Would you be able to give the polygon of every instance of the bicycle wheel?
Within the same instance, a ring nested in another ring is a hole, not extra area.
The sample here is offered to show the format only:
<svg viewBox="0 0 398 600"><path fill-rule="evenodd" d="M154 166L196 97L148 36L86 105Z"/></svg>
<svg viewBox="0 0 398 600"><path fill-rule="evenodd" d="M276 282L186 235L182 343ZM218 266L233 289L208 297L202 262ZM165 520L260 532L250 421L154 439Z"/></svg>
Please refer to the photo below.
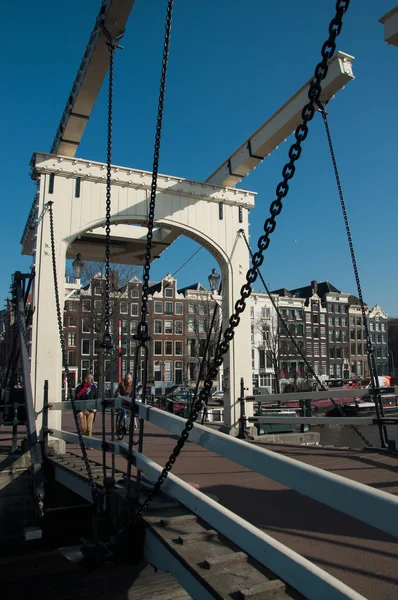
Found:
<svg viewBox="0 0 398 600"><path fill-rule="evenodd" d="M118 415L116 421L116 435L118 440L121 441L125 435L126 431L124 420L122 420L120 415Z"/></svg>

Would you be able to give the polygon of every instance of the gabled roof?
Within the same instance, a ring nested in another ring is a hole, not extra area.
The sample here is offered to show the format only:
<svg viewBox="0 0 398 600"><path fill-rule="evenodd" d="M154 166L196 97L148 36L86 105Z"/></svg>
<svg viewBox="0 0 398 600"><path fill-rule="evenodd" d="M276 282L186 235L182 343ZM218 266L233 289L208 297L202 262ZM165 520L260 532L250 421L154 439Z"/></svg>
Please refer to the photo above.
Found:
<svg viewBox="0 0 398 600"><path fill-rule="evenodd" d="M274 294L280 296L288 297L292 297L292 293L288 290L285 288L280 288L280 289L272 291L269 293Z"/></svg>
<svg viewBox="0 0 398 600"><path fill-rule="evenodd" d="M331 284L326 281L317 284L317 294L321 299L328 293L342 293L341 291ZM311 285L300 287L289 291L293 297L304 298L308 298L313 297L314 291Z"/></svg>

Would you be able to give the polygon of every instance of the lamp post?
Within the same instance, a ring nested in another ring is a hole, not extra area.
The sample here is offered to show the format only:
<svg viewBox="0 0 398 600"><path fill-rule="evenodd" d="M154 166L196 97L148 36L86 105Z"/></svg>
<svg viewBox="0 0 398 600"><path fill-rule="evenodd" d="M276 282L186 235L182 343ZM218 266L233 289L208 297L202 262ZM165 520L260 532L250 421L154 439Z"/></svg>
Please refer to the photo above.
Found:
<svg viewBox="0 0 398 600"><path fill-rule="evenodd" d="M219 273L218 275L216 268L213 268L211 273L208 277L211 292L217 292L219 288L219 284L221 277Z"/></svg>
<svg viewBox="0 0 398 600"><path fill-rule="evenodd" d="M80 252L78 253L75 260L73 261L72 265L74 274L75 284L80 285L80 282L82 270L85 264L86 263L82 260Z"/></svg>

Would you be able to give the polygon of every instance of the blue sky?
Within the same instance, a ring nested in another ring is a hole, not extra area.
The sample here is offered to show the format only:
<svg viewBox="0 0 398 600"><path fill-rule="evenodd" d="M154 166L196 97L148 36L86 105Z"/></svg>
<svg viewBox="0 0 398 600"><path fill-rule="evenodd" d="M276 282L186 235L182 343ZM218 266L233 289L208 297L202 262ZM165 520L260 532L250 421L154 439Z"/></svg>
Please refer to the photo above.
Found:
<svg viewBox="0 0 398 600"><path fill-rule="evenodd" d="M202 0L198 2L175 1L174 17L160 166L160 172L202 181L313 74L334 8L335 0L318 0L267 2L263 0ZM390 315L398 315L398 283L395 252L397 217L397 140L398 48L385 45L379 18L394 6L392 0L351 2L337 48L355 56L354 69L356 77L329 105L329 117L354 240L365 299L371 306L378 302ZM20 256L20 239L35 189L29 177L29 161L33 152L49 150L100 4L100 0L82 0L29 2L24 0L3 6L3 37L2 68L3 92L0 97L3 146L3 226L1 240L0 291L3 298L8 294L11 272L29 269L30 259ZM356 293L342 216L320 116L311 123L311 130L263 266L263 275L271 288L306 286L312 279L327 280L343 291ZM116 63L114 138L114 163L141 169L151 170L166 0L137 0ZM241 187L257 192L256 208L251 212L251 238L253 245L260 232L287 156L289 139L242 182ZM104 161L106 149L106 89L102 90L77 155L83 158ZM152 280L175 271L197 246L191 241L181 237L152 268ZM214 261L204 249L177 275L181 286L199 279L205 283ZM17 37L12 23L18 23Z"/></svg>

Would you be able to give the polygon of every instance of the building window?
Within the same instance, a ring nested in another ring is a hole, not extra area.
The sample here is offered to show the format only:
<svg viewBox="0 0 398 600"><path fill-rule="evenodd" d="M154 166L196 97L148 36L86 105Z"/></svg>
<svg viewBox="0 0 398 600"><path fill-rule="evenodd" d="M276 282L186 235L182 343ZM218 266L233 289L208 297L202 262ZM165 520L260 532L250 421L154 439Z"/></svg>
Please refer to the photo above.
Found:
<svg viewBox="0 0 398 600"><path fill-rule="evenodd" d="M189 381L195 381L196 379L196 364L192 362L190 362L189 364L188 362L189 377Z"/></svg>
<svg viewBox="0 0 398 600"><path fill-rule="evenodd" d="M381 323L381 331L386 331L386 325L385 323Z"/></svg>
<svg viewBox="0 0 398 600"><path fill-rule="evenodd" d="M94 339L93 344L93 354L98 354L100 345L100 341L98 339Z"/></svg>
<svg viewBox="0 0 398 600"><path fill-rule="evenodd" d="M312 310L315 312L319 312L319 303L317 302L312 302Z"/></svg>
<svg viewBox="0 0 398 600"><path fill-rule="evenodd" d="M136 303L131 303L131 316L138 316L138 304Z"/></svg>
<svg viewBox="0 0 398 600"><path fill-rule="evenodd" d="M351 345L351 355L356 355L356 345L357 344L353 343Z"/></svg>
<svg viewBox="0 0 398 600"><path fill-rule="evenodd" d="M82 339L81 344L81 354L84 355L89 355L90 353L90 340L88 339Z"/></svg>
<svg viewBox="0 0 398 600"><path fill-rule="evenodd" d="M181 302L176 302L175 305L175 314L178 315L182 315L183 313L183 303Z"/></svg>
<svg viewBox="0 0 398 600"><path fill-rule="evenodd" d="M165 304L165 314L171 315L172 313L173 315L173 303L168 301L166 301Z"/></svg>
<svg viewBox="0 0 398 600"><path fill-rule="evenodd" d="M312 343L311 341L307 341L306 344L306 351L307 355L312 355Z"/></svg>
<svg viewBox="0 0 398 600"><path fill-rule="evenodd" d="M78 306L76 301L74 302L69 302L69 311L71 311L73 312L78 310Z"/></svg>
<svg viewBox="0 0 398 600"><path fill-rule="evenodd" d="M69 333L68 338L68 345L69 347L73 347L76 346L76 334L74 333Z"/></svg>
<svg viewBox="0 0 398 600"><path fill-rule="evenodd" d="M137 332L138 322L133 320L133 321L130 322L130 334L133 335Z"/></svg>
<svg viewBox="0 0 398 600"><path fill-rule="evenodd" d="M324 326L320 328L321 339L322 338L326 338L326 329Z"/></svg>
<svg viewBox="0 0 398 600"><path fill-rule="evenodd" d="M120 313L123 314L128 314L128 305L127 301L123 300L120 303Z"/></svg>
<svg viewBox="0 0 398 600"><path fill-rule="evenodd" d="M299 336L300 337L304 335L304 325L302 324L298 324L297 327L297 336Z"/></svg>
<svg viewBox="0 0 398 600"><path fill-rule="evenodd" d="M305 319L306 323L311 323L311 314L308 312L306 312Z"/></svg>
<svg viewBox="0 0 398 600"><path fill-rule="evenodd" d="M183 383L183 365L182 361L176 361L175 364L175 384L179 384L178 385Z"/></svg>
<svg viewBox="0 0 398 600"><path fill-rule="evenodd" d="M188 321L188 332L194 332L195 330L195 319L193 318L189 318Z"/></svg>
<svg viewBox="0 0 398 600"><path fill-rule="evenodd" d="M85 333L90 333L91 330L89 324L89 320L87 319L82 319L82 332Z"/></svg>
<svg viewBox="0 0 398 600"><path fill-rule="evenodd" d="M195 357L196 355L196 340L193 338L192 338L188 340L188 353L189 357Z"/></svg>
<svg viewBox="0 0 398 600"><path fill-rule="evenodd" d="M164 289L165 297L169 298L172 298L173 296L173 288L171 287L167 287Z"/></svg>
<svg viewBox="0 0 398 600"><path fill-rule="evenodd" d="M320 324L325 324L326 322L326 318L324 313L321 313L320 316Z"/></svg>
<svg viewBox="0 0 398 600"><path fill-rule="evenodd" d="M127 334L128 332L128 322L124 320L123 319L121 326L121 331L123 334Z"/></svg>
<svg viewBox="0 0 398 600"><path fill-rule="evenodd" d="M172 334L173 332L173 321L169 320L165 320L164 323L164 333L167 334Z"/></svg>
<svg viewBox="0 0 398 600"><path fill-rule="evenodd" d="M175 355L179 356L183 354L183 345L182 341L176 341L175 344Z"/></svg>
<svg viewBox="0 0 398 600"><path fill-rule="evenodd" d="M81 368L82 374L83 376L83 372L86 371L90 370L91 364L90 366L90 361L86 359L85 359L81 361Z"/></svg>
<svg viewBox="0 0 398 600"><path fill-rule="evenodd" d="M170 361L165 361L164 366L164 378L165 382L171 382L172 380L172 362Z"/></svg>
<svg viewBox="0 0 398 600"><path fill-rule="evenodd" d="M165 341L165 355L167 355L169 356L173 354L173 342L171 341Z"/></svg>
<svg viewBox="0 0 398 600"><path fill-rule="evenodd" d="M102 288L101 284L96 284L94 287L94 294L97 295L102 295Z"/></svg>
<svg viewBox="0 0 398 600"><path fill-rule="evenodd" d="M68 366L75 366L76 364L76 353L74 350L68 352Z"/></svg>
<svg viewBox="0 0 398 600"><path fill-rule="evenodd" d="M133 287L131 290L131 297L134 298L138 298L139 296L139 289L137 287Z"/></svg>
<svg viewBox="0 0 398 600"><path fill-rule="evenodd" d="M101 313L102 311L102 300L94 300L94 311L97 313Z"/></svg>
<svg viewBox="0 0 398 600"><path fill-rule="evenodd" d="M328 334L329 336L329 342L333 342L334 340L334 332L335 334L334 330L329 330Z"/></svg>
<svg viewBox="0 0 398 600"><path fill-rule="evenodd" d="M201 302L198 306L199 312L198 310L199 314L200 315L205 315L205 305L202 303Z"/></svg>
<svg viewBox="0 0 398 600"><path fill-rule="evenodd" d="M154 341L154 355L162 355L162 342L160 341Z"/></svg>
<svg viewBox="0 0 398 600"><path fill-rule="evenodd" d="M130 355L133 356L135 355L136 342L135 340L131 340L130 343Z"/></svg>
<svg viewBox="0 0 398 600"><path fill-rule="evenodd" d="M330 347L329 350L329 357L330 359L334 359L335 357L335 349L334 347Z"/></svg>
<svg viewBox="0 0 398 600"><path fill-rule="evenodd" d="M193 302L189 302L188 305L188 313L191 314L195 314L195 303Z"/></svg>
<svg viewBox="0 0 398 600"><path fill-rule="evenodd" d="M346 327L347 325L347 319L344 317L342 317L341 320L341 326Z"/></svg>
<svg viewBox="0 0 398 600"><path fill-rule="evenodd" d="M182 335L183 333L183 321L179 320L175 321L175 334L178 335Z"/></svg>
<svg viewBox="0 0 398 600"><path fill-rule="evenodd" d="M339 332L341 333L341 341L345 343L347 342L347 331L343 331Z"/></svg>
<svg viewBox="0 0 398 600"><path fill-rule="evenodd" d="M361 326L362 325L362 321L361 317L356 317L356 324L357 326Z"/></svg>
<svg viewBox="0 0 398 600"><path fill-rule="evenodd" d="M319 356L319 342L314 342L313 347L314 352L314 356Z"/></svg>
<svg viewBox="0 0 398 600"><path fill-rule="evenodd" d="M327 307L328 312L334 312L333 309L333 305L329 303L328 302Z"/></svg>
<svg viewBox="0 0 398 600"><path fill-rule="evenodd" d="M356 336L358 340L362 339L362 331L361 329L357 329L357 336Z"/></svg>
<svg viewBox="0 0 398 600"><path fill-rule="evenodd" d="M319 327L314 327L313 330L313 337L315 338L319 338Z"/></svg>
<svg viewBox="0 0 398 600"><path fill-rule="evenodd" d="M163 313L163 303L160 301L155 301L154 304L154 311L156 314L160 314Z"/></svg>
<svg viewBox="0 0 398 600"><path fill-rule="evenodd" d="M327 355L326 352L326 342L321 342L321 356L324 357Z"/></svg>
<svg viewBox="0 0 398 600"><path fill-rule="evenodd" d="M350 332L350 338L351 340L355 340L355 329L351 329Z"/></svg>
<svg viewBox="0 0 398 600"><path fill-rule="evenodd" d="M77 321L76 317L69 317L68 322L69 327L76 327Z"/></svg>
<svg viewBox="0 0 398 600"><path fill-rule="evenodd" d="M328 317L328 325L330 326L334 326L334 318L332 317Z"/></svg>
<svg viewBox="0 0 398 600"><path fill-rule="evenodd" d="M155 320L154 323L154 333L157 334L162 334L163 332L163 324L162 320Z"/></svg>
<svg viewBox="0 0 398 600"><path fill-rule="evenodd" d="M83 311L88 312L92 311L91 310L91 299L83 299L82 303L82 307Z"/></svg>
<svg viewBox="0 0 398 600"><path fill-rule="evenodd" d="M318 324L319 322L319 315L317 314L313 314L312 322L315 324Z"/></svg>
<svg viewBox="0 0 398 600"><path fill-rule="evenodd" d="M341 318L337 317L335 319L335 326L340 326L340 319Z"/></svg>
<svg viewBox="0 0 398 600"><path fill-rule="evenodd" d="M198 327L199 333L205 333L205 326L204 319L199 319L198 323Z"/></svg>
<svg viewBox="0 0 398 600"><path fill-rule="evenodd" d="M335 340L336 342L340 342L341 340L341 330L336 330L335 333Z"/></svg>
<svg viewBox="0 0 398 600"><path fill-rule="evenodd" d="M377 358L381 358L381 347L377 347L376 350L376 356Z"/></svg>

